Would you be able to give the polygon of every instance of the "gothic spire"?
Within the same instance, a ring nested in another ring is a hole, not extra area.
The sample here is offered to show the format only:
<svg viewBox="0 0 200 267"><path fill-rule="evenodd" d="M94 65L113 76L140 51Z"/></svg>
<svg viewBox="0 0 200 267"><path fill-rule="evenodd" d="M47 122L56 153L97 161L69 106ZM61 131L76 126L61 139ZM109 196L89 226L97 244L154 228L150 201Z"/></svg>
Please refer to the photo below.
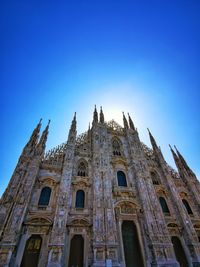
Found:
<svg viewBox="0 0 200 267"><path fill-rule="evenodd" d="M98 113L96 108L96 104L95 107L93 115L93 124L98 123Z"/></svg>
<svg viewBox="0 0 200 267"><path fill-rule="evenodd" d="M71 141L75 140L76 136L76 112L75 112L71 125L69 132L68 138L68 142Z"/></svg>
<svg viewBox="0 0 200 267"><path fill-rule="evenodd" d="M169 146L171 151L176 165L178 170L182 169L181 168L180 160L175 152L172 148L170 144Z"/></svg>
<svg viewBox="0 0 200 267"><path fill-rule="evenodd" d="M131 129L135 130L135 127L133 122L128 112L129 125Z"/></svg>
<svg viewBox="0 0 200 267"><path fill-rule="evenodd" d="M89 124L87 134L88 141L91 141L91 133L90 122Z"/></svg>
<svg viewBox="0 0 200 267"><path fill-rule="evenodd" d="M155 140L149 129L147 127L147 131L148 130L151 143L152 146L154 150L159 149Z"/></svg>
<svg viewBox="0 0 200 267"><path fill-rule="evenodd" d="M176 152L179 158L183 165L187 170L188 166L185 160L181 154L178 150L176 146L174 145Z"/></svg>
<svg viewBox="0 0 200 267"><path fill-rule="evenodd" d="M176 146L174 146L177 154L179 158L181 163L182 163L182 165L185 169L185 170L189 171L190 174L193 174L192 170L190 168L182 155L179 151Z"/></svg>
<svg viewBox="0 0 200 267"><path fill-rule="evenodd" d="M28 142L25 146L23 151L24 153L26 149L27 152L27 148L29 150L30 148L30 151L35 148L36 145L38 141L39 135L40 132L42 119L40 119L40 120L36 127L33 131L31 136Z"/></svg>
<svg viewBox="0 0 200 267"><path fill-rule="evenodd" d="M126 129L130 128L128 126L128 124L127 120L124 114L124 112L122 112L123 114L123 118L124 128Z"/></svg>
<svg viewBox="0 0 200 267"><path fill-rule="evenodd" d="M69 130L76 131L76 113L75 111L74 115L71 125L71 129Z"/></svg>
<svg viewBox="0 0 200 267"><path fill-rule="evenodd" d="M104 123L104 115L102 109L102 105L100 108L100 122L103 123Z"/></svg>
<svg viewBox="0 0 200 267"><path fill-rule="evenodd" d="M42 134L40 140L38 144L38 149L40 150L41 148L41 153L44 152L45 148L48 135L49 126L50 124L50 120L49 120L47 125Z"/></svg>

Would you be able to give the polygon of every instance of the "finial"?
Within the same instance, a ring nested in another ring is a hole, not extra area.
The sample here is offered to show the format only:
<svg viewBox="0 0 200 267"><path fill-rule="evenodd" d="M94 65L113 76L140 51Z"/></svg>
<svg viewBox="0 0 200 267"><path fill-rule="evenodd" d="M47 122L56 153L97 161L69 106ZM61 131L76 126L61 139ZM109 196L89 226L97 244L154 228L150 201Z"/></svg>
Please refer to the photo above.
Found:
<svg viewBox="0 0 200 267"><path fill-rule="evenodd" d="M50 124L51 120L49 118L48 123L48 127Z"/></svg>

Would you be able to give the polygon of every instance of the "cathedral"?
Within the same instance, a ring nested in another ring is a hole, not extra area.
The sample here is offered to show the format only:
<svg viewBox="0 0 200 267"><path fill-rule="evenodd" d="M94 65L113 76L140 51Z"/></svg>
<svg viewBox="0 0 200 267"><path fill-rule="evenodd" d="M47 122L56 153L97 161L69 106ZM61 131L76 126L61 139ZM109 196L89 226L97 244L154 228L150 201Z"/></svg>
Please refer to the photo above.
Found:
<svg viewBox="0 0 200 267"><path fill-rule="evenodd" d="M76 113L73 118L66 142L48 151L45 151L49 128L49 122L40 136L41 120L37 125L22 152L10 181L0 201L0 267L200 267L200 185L194 173L176 147L170 147L178 172L169 166L165 160L161 151L150 131L149 135L152 147L151 149L141 142L136 128L130 116L123 115L123 127L113 120L105 122L102 107L98 113L95 106L92 124L86 132L77 136Z"/></svg>

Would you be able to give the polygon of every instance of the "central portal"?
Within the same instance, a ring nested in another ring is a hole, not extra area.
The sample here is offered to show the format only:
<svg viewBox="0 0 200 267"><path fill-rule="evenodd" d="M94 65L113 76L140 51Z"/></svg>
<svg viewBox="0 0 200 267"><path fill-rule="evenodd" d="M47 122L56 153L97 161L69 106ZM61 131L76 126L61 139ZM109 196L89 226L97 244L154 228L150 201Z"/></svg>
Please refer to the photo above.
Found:
<svg viewBox="0 0 200 267"><path fill-rule="evenodd" d="M68 267L83 267L84 249L84 240L82 236L80 235L74 235L72 239L71 240L70 248L69 261Z"/></svg>
<svg viewBox="0 0 200 267"><path fill-rule="evenodd" d="M124 252L126 267L144 267L143 261L142 259L142 255L139 242L138 237L136 226L133 222L134 221L123 221L122 226L122 232L123 242Z"/></svg>

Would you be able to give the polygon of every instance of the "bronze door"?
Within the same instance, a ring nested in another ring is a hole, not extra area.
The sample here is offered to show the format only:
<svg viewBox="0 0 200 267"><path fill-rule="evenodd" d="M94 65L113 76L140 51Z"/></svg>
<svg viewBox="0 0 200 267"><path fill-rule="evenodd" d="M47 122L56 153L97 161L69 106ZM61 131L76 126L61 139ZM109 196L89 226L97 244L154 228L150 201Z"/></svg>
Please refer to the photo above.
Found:
<svg viewBox="0 0 200 267"><path fill-rule="evenodd" d="M71 240L70 248L69 261L68 267L83 267L84 249L84 240L82 236L80 235L74 235L72 239Z"/></svg>
<svg viewBox="0 0 200 267"><path fill-rule="evenodd" d="M135 224L131 221L123 221L122 226L122 234L124 251L125 261L126 267L144 267L140 246L138 238L137 231Z"/></svg>
<svg viewBox="0 0 200 267"><path fill-rule="evenodd" d="M20 267L37 267L38 265L38 263L40 252L42 242L42 238L38 235L33 235L27 240L26 244L22 260L21 265Z"/></svg>

